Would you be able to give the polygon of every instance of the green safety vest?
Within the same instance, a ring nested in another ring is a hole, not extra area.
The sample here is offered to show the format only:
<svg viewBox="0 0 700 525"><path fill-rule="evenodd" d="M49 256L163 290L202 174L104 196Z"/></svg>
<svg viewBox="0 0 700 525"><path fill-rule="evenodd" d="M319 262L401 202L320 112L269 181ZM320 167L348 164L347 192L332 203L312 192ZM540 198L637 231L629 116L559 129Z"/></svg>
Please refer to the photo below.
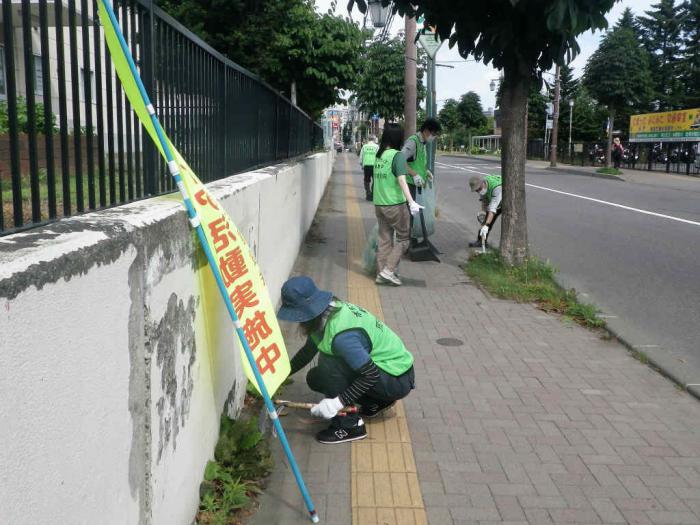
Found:
<svg viewBox="0 0 700 525"><path fill-rule="evenodd" d="M374 205L383 206L402 204L406 202L406 198L403 193L399 184L398 179L394 174L392 168L394 156L400 152L393 149L387 149L382 153L381 157L376 157L374 167L373 178L374 176L373 197Z"/></svg>
<svg viewBox="0 0 700 525"><path fill-rule="evenodd" d="M416 143L416 154L413 162L408 162L408 166L420 176L424 183L427 181L427 160L426 145L424 145L416 133L408 138ZM407 177L408 184L414 185L412 177Z"/></svg>
<svg viewBox="0 0 700 525"><path fill-rule="evenodd" d="M328 355L334 355L332 351L332 345L336 336L348 330L359 329L366 333L371 345L370 357L376 366L385 372L393 376L400 376L412 367L414 360L412 354L408 351L402 341L391 329L369 312L358 306L345 302L336 302L339 308L331 314L326 323L322 340L317 344L318 350Z"/></svg>
<svg viewBox="0 0 700 525"><path fill-rule="evenodd" d="M368 143L363 146L362 151L363 151L362 162L363 167L366 166L374 166L375 162L376 154L378 150L378 145L372 143Z"/></svg>
<svg viewBox="0 0 700 525"><path fill-rule="evenodd" d="M492 196L493 196L493 192L495 188L502 185L502 177L499 175L486 175L485 179L487 183L487 191L486 195L487 203L491 202Z"/></svg>

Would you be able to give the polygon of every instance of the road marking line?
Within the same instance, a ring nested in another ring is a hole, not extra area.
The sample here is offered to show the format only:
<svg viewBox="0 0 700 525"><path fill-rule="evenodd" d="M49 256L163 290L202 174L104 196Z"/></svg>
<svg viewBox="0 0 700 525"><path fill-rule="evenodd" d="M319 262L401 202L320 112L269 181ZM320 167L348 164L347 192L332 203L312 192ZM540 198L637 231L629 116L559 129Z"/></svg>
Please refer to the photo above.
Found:
<svg viewBox="0 0 700 525"><path fill-rule="evenodd" d="M577 198L601 204L647 215L675 221L696 226L700 226L700 222L690 220L668 215L650 211L632 207L612 202L567 192L529 183L525 183L526 186L563 195ZM479 171L470 169L460 166L449 165L441 163L436 163L444 166L463 170L485 175L489 174Z"/></svg>
<svg viewBox="0 0 700 525"><path fill-rule="evenodd" d="M578 198L630 211L634 211L643 214L657 217L692 225L700 226L700 222L690 220L668 215L662 214L611 202L593 198L571 193L553 189L528 183L525 185L535 188L560 194Z"/></svg>

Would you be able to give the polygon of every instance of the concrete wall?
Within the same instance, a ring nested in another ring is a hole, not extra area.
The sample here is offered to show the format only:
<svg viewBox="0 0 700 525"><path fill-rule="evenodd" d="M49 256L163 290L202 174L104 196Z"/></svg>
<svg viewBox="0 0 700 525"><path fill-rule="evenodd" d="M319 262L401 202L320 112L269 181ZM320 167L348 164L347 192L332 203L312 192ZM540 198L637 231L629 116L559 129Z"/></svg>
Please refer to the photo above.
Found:
<svg viewBox="0 0 700 525"><path fill-rule="evenodd" d="M207 460L212 457L222 409L234 414L241 406L246 382L240 366L240 349L202 253L197 246L178 195L170 195L66 220L28 232L0 238L0 523L16 524L70 523L75 524L191 524L198 502L198 488ZM314 155L303 161L234 176L210 185L255 251L275 303L279 301L279 288L289 274L332 170L333 152Z"/></svg>

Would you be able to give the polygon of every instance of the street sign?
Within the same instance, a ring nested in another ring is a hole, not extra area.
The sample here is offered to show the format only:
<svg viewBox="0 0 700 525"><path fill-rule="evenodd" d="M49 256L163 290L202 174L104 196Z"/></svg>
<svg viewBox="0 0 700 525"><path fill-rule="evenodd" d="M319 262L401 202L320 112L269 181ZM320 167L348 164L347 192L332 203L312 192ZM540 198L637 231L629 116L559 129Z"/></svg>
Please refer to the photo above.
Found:
<svg viewBox="0 0 700 525"><path fill-rule="evenodd" d="M546 129L553 129L553 120L547 119L546 122Z"/></svg>
<svg viewBox="0 0 700 525"><path fill-rule="evenodd" d="M427 28L424 32L419 35L418 42L428 55L431 60L434 59L437 52L443 43L432 29L434 28Z"/></svg>
<svg viewBox="0 0 700 525"><path fill-rule="evenodd" d="M631 116L629 136L631 142L655 142L662 141L685 142L696 142L700 140L700 108L694 108L676 111L636 115Z"/></svg>

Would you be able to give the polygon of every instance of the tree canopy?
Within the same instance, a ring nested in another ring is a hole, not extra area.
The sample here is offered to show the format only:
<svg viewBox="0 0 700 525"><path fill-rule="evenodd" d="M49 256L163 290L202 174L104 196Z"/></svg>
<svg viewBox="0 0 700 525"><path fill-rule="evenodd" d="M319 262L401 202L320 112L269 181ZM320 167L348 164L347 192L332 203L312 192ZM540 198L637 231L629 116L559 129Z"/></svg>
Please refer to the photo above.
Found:
<svg viewBox="0 0 700 525"><path fill-rule="evenodd" d="M398 37L393 39L373 42L363 50L361 57L362 64L353 87L358 108L370 115L376 114L389 121L398 119L403 115L404 83L404 41ZM424 67L419 57L417 72L417 105L425 98L426 91L421 80L424 73Z"/></svg>
<svg viewBox="0 0 700 525"><path fill-rule="evenodd" d="M316 118L325 107L340 101L340 90L350 88L356 78L360 64L360 56L366 35L352 22L329 14L317 15L312 0L157 0L164 9L213 47L238 64L258 74L271 85L289 96L292 83L296 84L298 105Z"/></svg>
<svg viewBox="0 0 700 525"><path fill-rule="evenodd" d="M652 5L652 9L645 12L646 16L641 16L638 20L641 31L642 41L649 54L650 68L654 92L653 97L658 110L668 110L677 109L683 106L684 87L681 81L681 22L677 14L677 7L674 0L661 0L656 4Z"/></svg>

